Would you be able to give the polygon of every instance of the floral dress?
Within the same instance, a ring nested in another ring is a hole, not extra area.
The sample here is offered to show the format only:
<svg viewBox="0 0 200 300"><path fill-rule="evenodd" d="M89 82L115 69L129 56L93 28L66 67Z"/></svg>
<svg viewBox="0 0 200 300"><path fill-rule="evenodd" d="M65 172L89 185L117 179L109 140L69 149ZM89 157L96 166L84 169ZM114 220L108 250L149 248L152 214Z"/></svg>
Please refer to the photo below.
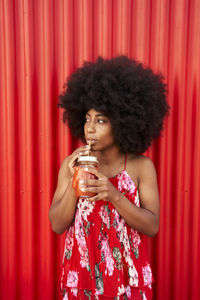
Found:
<svg viewBox="0 0 200 300"><path fill-rule="evenodd" d="M86 199L79 199L77 205L74 222L66 233L63 261L63 267L61 279L61 291L62 299L100 299L135 299L148 299L152 299L152 272L148 258L145 240L145 236L127 225L125 221L110 202L101 201L91 202ZM110 178L111 183L134 204L139 207L140 203L138 190L126 170L122 170L116 177Z"/></svg>

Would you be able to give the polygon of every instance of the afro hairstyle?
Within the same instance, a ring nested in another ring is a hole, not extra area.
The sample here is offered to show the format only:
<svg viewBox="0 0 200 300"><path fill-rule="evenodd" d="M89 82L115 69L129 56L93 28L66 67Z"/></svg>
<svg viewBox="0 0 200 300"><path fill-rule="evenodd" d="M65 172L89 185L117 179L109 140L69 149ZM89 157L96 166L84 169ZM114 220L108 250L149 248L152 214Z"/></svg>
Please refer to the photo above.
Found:
<svg viewBox="0 0 200 300"><path fill-rule="evenodd" d="M152 70L148 67L144 67L143 64L136 61L125 56L118 56L111 59L105 59L100 57L94 62L85 62L82 67L78 68L67 80L63 92L59 97L59 101L58 106L64 108L63 121L67 123L73 135L77 138L84 140L84 133L85 115L91 108L102 113L110 119L116 143L124 153L129 153L140 154L146 151L151 144L152 140L158 137L163 127L163 121L165 116L169 111L169 107L166 101L166 85L161 74L154 74Z"/></svg>

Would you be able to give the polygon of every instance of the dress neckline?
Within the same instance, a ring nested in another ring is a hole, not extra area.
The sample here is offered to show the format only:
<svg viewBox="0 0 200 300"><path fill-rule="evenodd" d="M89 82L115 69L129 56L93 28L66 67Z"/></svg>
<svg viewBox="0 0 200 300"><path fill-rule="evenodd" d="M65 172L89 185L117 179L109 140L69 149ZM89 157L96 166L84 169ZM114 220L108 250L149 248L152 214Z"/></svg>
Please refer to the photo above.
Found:
<svg viewBox="0 0 200 300"><path fill-rule="evenodd" d="M138 191L138 188L128 173L126 169L119 171L115 176L109 177L109 180L113 181L111 180L116 178L121 174L125 173L126 175L130 180L134 186L137 191Z"/></svg>

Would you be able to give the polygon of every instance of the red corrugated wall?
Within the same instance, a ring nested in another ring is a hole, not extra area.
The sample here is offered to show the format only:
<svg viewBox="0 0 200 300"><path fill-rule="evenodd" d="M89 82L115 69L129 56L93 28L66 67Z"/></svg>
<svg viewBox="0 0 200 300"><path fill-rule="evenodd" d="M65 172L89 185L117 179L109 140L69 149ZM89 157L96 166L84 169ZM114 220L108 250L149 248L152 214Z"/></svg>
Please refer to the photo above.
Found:
<svg viewBox="0 0 200 300"><path fill-rule="evenodd" d="M58 170L63 158L69 154L78 142L73 140L68 129L62 122L62 113L57 108L57 99L66 77L86 60L94 60L99 55L111 57L121 53L141 61L164 74L168 87L168 101L171 107L171 113L166 123L165 130L147 153L154 161L157 169L161 203L161 221L159 235L150 241L150 255L156 280L154 300L200 300L199 268L200 264L200 186L199 182L200 172L200 41L200 0L194 0L37 0L0 0L0 191L0 298L4 300L41 299L56 300L59 288L59 274L62 258L63 238L52 233L48 219L48 211L56 184Z"/></svg>

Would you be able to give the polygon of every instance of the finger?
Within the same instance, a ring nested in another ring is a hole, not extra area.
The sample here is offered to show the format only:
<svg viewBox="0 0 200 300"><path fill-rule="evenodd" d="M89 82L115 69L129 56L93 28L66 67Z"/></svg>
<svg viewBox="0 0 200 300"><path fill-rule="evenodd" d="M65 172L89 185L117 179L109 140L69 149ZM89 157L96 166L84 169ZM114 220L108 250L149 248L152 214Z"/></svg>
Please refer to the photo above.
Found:
<svg viewBox="0 0 200 300"><path fill-rule="evenodd" d="M80 179L79 182L81 185L88 186L101 186L105 185L106 181L107 180L92 179L86 179L84 180Z"/></svg>
<svg viewBox="0 0 200 300"><path fill-rule="evenodd" d="M103 186L97 186L99 187L93 186L89 186L91 187L80 185L79 183L79 188L82 192L89 193L93 193L97 194L105 191L105 187Z"/></svg>
<svg viewBox="0 0 200 300"><path fill-rule="evenodd" d="M75 152L75 155L82 156L87 156L89 154L89 150L87 149L82 149L79 151Z"/></svg>
<svg viewBox="0 0 200 300"><path fill-rule="evenodd" d="M106 201L107 201L106 198L106 193L100 193L92 197L89 197L88 200L92 202L101 200Z"/></svg>
<svg viewBox="0 0 200 300"><path fill-rule="evenodd" d="M75 154L79 153L77 154L83 154L87 153L88 154L89 153L89 149L87 145L80 147L76 149L73 153Z"/></svg>
<svg viewBox="0 0 200 300"><path fill-rule="evenodd" d="M86 144L77 148L76 148L75 152L76 150L85 149L89 149L89 145Z"/></svg>
<svg viewBox="0 0 200 300"><path fill-rule="evenodd" d="M76 163L77 159L81 156L88 155L89 151L89 150L86 149L85 151L80 151L82 152L78 151L73 152L73 154L71 156L70 162L73 168Z"/></svg>
<svg viewBox="0 0 200 300"><path fill-rule="evenodd" d="M95 175L95 176L101 180L107 179L106 175L105 177L101 172L100 173L97 169L89 167L85 167L84 170Z"/></svg>
<svg viewBox="0 0 200 300"><path fill-rule="evenodd" d="M86 144L81 147L84 148L90 149L90 146L87 144Z"/></svg>
<svg viewBox="0 0 200 300"><path fill-rule="evenodd" d="M76 149L82 151L89 150L90 149L89 145L85 144L87 145L82 146Z"/></svg>

